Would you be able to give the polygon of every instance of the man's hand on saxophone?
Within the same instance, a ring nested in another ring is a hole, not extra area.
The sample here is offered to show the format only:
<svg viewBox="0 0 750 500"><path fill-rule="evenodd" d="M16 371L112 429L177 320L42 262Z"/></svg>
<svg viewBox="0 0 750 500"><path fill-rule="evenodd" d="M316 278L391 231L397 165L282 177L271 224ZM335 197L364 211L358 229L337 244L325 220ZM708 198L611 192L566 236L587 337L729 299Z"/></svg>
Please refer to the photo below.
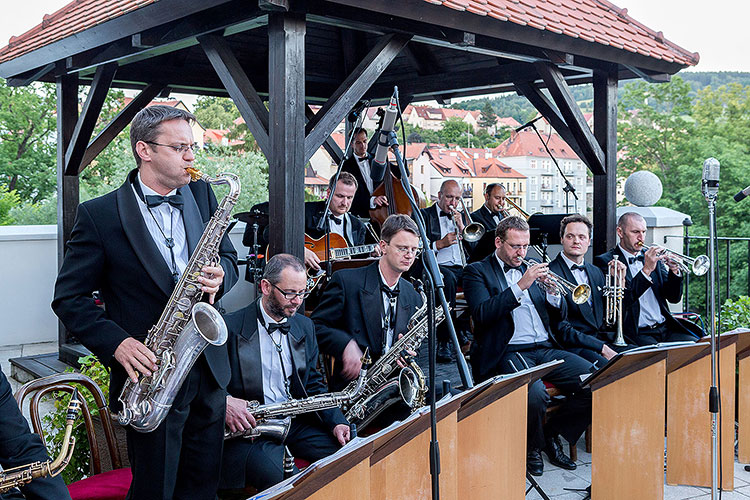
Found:
<svg viewBox="0 0 750 500"><path fill-rule="evenodd" d="M119 344L115 351L114 356L117 361L124 367L129 377L133 383L138 383L138 376L137 372L147 376L151 376L153 370L157 370L156 357L152 351L146 347L143 343L132 337L128 337Z"/></svg>
<svg viewBox="0 0 750 500"><path fill-rule="evenodd" d="M227 395L226 400L226 408L225 423L227 428L232 432L239 432L256 427L257 423L251 412L248 410L247 401Z"/></svg>
<svg viewBox="0 0 750 500"><path fill-rule="evenodd" d="M209 294L208 300L210 304L214 303L215 296L218 292L223 282L224 275L224 271L220 264L216 264L215 266L205 266L201 269L202 274L198 279L202 285L202 292Z"/></svg>

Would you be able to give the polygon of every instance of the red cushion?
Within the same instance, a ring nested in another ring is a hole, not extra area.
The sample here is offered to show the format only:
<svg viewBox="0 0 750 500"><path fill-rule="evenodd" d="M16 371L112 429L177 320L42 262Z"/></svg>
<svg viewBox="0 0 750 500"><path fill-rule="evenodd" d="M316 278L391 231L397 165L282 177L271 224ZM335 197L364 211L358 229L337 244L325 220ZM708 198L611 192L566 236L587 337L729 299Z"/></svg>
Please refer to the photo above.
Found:
<svg viewBox="0 0 750 500"><path fill-rule="evenodd" d="M550 388L556 388L556 387L553 383L546 381L542 380L544 381L542 381L545 387L545 388L549 389Z"/></svg>
<svg viewBox="0 0 750 500"><path fill-rule="evenodd" d="M299 458L295 458L295 464L298 469L301 470L309 466L310 462L304 459Z"/></svg>
<svg viewBox="0 0 750 500"><path fill-rule="evenodd" d="M132 473L130 468L122 468L105 472L80 480L68 485L69 492L73 500L123 500L126 496L132 480Z"/></svg>

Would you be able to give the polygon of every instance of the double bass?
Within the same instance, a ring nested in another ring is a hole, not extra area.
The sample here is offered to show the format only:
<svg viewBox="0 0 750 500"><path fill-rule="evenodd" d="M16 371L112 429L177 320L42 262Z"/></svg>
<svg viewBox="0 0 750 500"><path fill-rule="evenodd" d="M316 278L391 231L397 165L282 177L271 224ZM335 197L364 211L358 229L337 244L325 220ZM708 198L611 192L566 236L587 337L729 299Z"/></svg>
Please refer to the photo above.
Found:
<svg viewBox="0 0 750 500"><path fill-rule="evenodd" d="M401 182L392 172L387 162L387 155L386 158L386 169L382 183L371 193L373 197L384 196L388 199L388 204L383 206L379 206L369 211L371 220L375 221L381 226L387 217L393 214L401 214L412 215L412 207L408 195ZM388 111L397 112L397 94L394 93L386 112L378 111L380 118L378 127L373 137L379 139L383 125L384 118ZM426 208L426 200L423 193L409 184L413 196L419 208Z"/></svg>

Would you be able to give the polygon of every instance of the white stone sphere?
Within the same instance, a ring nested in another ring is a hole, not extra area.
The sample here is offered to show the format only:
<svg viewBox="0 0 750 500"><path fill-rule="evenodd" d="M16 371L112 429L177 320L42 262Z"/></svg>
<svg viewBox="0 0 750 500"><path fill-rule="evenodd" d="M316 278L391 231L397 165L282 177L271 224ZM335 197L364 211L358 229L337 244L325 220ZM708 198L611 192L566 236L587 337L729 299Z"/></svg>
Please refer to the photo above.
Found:
<svg viewBox="0 0 750 500"><path fill-rule="evenodd" d="M624 187L624 193L627 200L634 205L642 207L651 206L655 205L662 196L663 188L660 179L653 173L649 171L637 171L630 175L626 180Z"/></svg>

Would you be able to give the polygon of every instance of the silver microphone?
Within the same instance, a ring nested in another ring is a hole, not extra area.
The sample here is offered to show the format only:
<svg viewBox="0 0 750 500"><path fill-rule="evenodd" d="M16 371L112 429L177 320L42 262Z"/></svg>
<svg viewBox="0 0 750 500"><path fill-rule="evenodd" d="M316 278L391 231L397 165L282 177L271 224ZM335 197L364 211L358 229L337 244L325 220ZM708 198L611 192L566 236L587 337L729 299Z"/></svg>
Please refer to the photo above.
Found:
<svg viewBox="0 0 750 500"><path fill-rule="evenodd" d="M714 158L709 158L704 161L701 186L702 193L707 200L711 199L715 200L718 194L719 179L720 173L720 164L718 160Z"/></svg>
<svg viewBox="0 0 750 500"><path fill-rule="evenodd" d="M394 92L390 101L386 109L376 148L375 155L372 166L372 174L376 171L382 170L385 173L387 154L389 147L389 134L393 131L398 112L397 102L398 98L398 88L394 86ZM375 174L371 176L375 179Z"/></svg>

